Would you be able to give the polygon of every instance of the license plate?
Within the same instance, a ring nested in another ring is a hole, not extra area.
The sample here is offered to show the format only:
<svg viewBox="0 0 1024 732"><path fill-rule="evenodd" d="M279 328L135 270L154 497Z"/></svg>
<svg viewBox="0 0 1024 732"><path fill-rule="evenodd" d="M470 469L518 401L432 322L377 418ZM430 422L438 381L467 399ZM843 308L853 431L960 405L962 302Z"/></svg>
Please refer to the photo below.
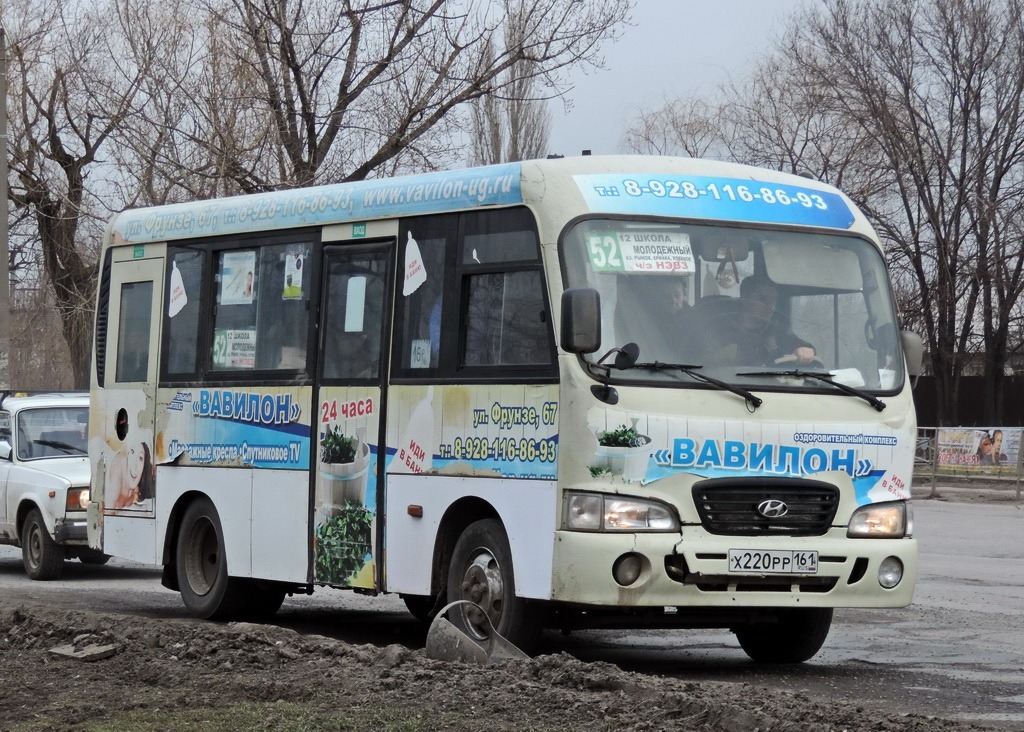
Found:
<svg viewBox="0 0 1024 732"><path fill-rule="evenodd" d="M801 550L756 550L730 549L728 555L728 573L733 574L816 574L818 570L818 552Z"/></svg>

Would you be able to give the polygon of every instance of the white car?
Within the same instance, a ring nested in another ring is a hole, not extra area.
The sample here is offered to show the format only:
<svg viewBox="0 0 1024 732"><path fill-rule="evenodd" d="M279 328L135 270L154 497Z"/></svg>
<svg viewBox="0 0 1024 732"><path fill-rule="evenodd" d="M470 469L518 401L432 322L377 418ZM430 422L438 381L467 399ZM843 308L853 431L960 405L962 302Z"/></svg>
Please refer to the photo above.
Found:
<svg viewBox="0 0 1024 732"><path fill-rule="evenodd" d="M87 394L52 393L27 396L9 396L5 394L0 397L0 544L21 545L25 571L34 580L48 580L60 577L65 559L77 559L90 564L103 564L110 558L87 546L87 509L90 499L90 466L87 452L89 399Z"/></svg>

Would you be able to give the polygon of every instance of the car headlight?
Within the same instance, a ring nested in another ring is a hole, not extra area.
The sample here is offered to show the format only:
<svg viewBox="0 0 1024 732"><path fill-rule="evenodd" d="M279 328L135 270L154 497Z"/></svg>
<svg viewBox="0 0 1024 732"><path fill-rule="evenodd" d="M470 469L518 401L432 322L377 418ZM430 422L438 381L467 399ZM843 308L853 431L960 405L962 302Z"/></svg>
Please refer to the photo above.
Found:
<svg viewBox="0 0 1024 732"><path fill-rule="evenodd" d="M83 488L69 488L67 492L65 509L68 511L86 511L90 502L90 491L88 487Z"/></svg>
<svg viewBox="0 0 1024 732"><path fill-rule="evenodd" d="M644 531L679 531L679 522L673 510L666 504L657 501L600 494L566 492L564 502L564 520L566 529L582 531L625 531L629 532Z"/></svg>
<svg viewBox="0 0 1024 732"><path fill-rule="evenodd" d="M854 538L902 538L911 534L911 513L908 504L904 501L898 501L866 505L856 510L851 517L848 527L847 536Z"/></svg>

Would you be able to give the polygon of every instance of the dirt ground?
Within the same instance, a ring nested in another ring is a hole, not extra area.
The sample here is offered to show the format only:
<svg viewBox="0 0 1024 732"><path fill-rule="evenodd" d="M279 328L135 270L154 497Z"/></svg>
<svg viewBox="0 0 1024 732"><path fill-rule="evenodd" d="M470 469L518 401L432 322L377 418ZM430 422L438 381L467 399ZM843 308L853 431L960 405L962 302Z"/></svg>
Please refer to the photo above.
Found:
<svg viewBox="0 0 1024 732"><path fill-rule="evenodd" d="M924 732L979 729L971 725L919 715L881 715L876 708L763 689L753 684L701 683L626 672L609 663L580 661L562 653L485 667L437 661L404 646L357 645L275 626L127 616L22 603L0 598L0 729L5 730L479 730L730 730L907 730ZM1014 491L943 486L938 500L1015 500ZM70 644L74 650L96 650L97 660L85 660L52 652Z"/></svg>
<svg viewBox="0 0 1024 732"><path fill-rule="evenodd" d="M752 684L698 683L626 672L604 662L582 662L562 653L485 667L437 661L403 646L356 645L273 626L171 619L157 620L82 611L56 611L34 605L9 606L0 598L0 727L4 730L484 730L730 730L893 730L930 731L980 729L969 725L918 715L880 716L876 709L776 691L769 693ZM92 649L113 655L90 661L54 654L53 649L70 644L78 650Z"/></svg>

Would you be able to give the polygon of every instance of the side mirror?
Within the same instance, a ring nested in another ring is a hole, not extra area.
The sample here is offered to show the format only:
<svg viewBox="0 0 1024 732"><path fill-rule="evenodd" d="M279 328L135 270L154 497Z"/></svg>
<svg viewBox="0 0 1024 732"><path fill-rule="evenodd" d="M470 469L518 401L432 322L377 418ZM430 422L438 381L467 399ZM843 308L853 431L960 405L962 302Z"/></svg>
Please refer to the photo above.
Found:
<svg viewBox="0 0 1024 732"><path fill-rule="evenodd" d="M13 448L11 444L6 440L0 440L0 460L11 460L13 453Z"/></svg>
<svg viewBox="0 0 1024 732"><path fill-rule="evenodd" d="M601 344L601 329L600 296L597 290L590 288L571 288L564 291L561 298L561 331L560 335L561 347L567 352L579 354L593 353L599 349Z"/></svg>
<svg viewBox="0 0 1024 732"><path fill-rule="evenodd" d="M901 337L904 354L906 359L908 374L911 379L912 386L916 386L916 382L922 370L924 345L921 337L916 333L909 331L901 331Z"/></svg>

